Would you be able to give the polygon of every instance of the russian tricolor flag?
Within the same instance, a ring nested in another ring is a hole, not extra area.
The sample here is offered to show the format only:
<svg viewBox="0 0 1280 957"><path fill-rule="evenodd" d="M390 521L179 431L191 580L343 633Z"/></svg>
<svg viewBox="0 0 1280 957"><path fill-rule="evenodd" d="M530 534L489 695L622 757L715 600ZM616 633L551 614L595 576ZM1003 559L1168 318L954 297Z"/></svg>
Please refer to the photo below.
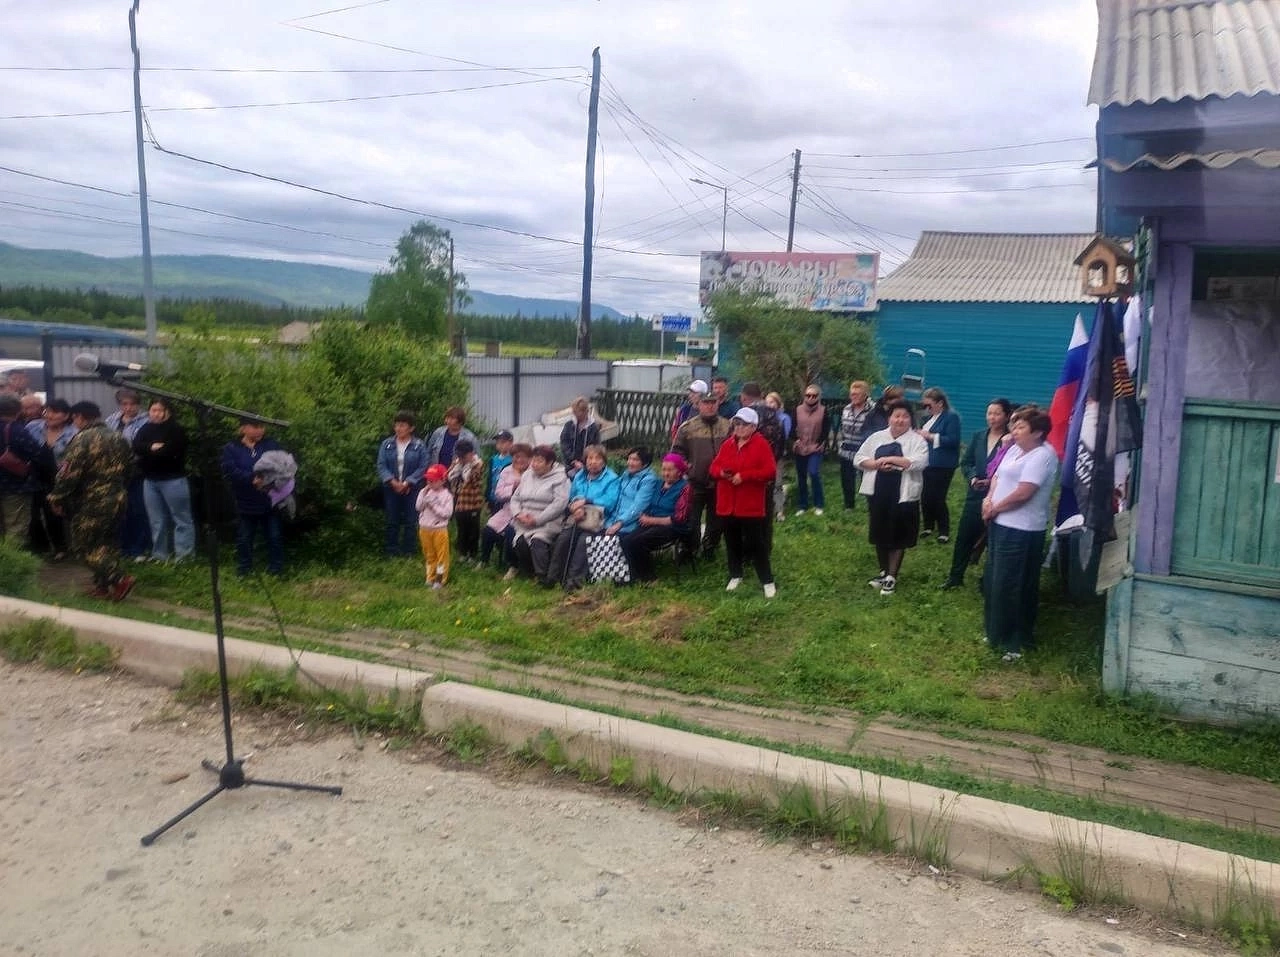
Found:
<svg viewBox="0 0 1280 957"><path fill-rule="evenodd" d="M1082 317L1078 312L1074 325L1059 382L1052 399L1049 412L1052 425L1049 442L1056 451L1060 460L1064 459L1070 422L1086 367L1089 345L1089 336L1085 329Z"/></svg>

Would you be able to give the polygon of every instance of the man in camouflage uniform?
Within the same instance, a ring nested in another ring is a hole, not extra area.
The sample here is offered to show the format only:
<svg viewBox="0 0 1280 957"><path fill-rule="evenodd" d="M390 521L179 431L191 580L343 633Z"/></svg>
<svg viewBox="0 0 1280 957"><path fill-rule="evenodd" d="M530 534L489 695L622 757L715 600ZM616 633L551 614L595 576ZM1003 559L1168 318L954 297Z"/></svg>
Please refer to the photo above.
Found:
<svg viewBox="0 0 1280 957"><path fill-rule="evenodd" d="M71 547L84 561L94 576L90 595L120 601L128 595L136 578L122 573L118 536L133 459L131 450L125 439L102 421L100 408L93 402L82 401L71 406L71 418L79 431L69 446L47 501L54 513L68 517Z"/></svg>

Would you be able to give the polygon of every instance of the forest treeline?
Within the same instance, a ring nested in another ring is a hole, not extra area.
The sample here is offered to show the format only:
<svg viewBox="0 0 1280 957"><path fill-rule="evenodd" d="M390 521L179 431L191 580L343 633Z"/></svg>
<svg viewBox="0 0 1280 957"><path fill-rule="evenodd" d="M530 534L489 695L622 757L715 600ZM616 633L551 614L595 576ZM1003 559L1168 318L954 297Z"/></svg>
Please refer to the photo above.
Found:
<svg viewBox="0 0 1280 957"><path fill-rule="evenodd" d="M30 286L0 286L0 318L95 325L116 329L145 329L143 298L97 290L64 290ZM181 327L190 322L193 316L210 317L217 323L235 326L279 327L295 321L320 322L330 317L360 318L359 312L340 309L272 305L246 300L224 299L159 298L156 302L157 322L163 327ZM578 321L571 318L524 317L518 313L513 316L459 315L457 322L474 347L487 340L562 350L575 348ZM599 318L592 321L592 345L595 350L645 355L659 352L658 333L651 329L648 320L634 317L623 320Z"/></svg>

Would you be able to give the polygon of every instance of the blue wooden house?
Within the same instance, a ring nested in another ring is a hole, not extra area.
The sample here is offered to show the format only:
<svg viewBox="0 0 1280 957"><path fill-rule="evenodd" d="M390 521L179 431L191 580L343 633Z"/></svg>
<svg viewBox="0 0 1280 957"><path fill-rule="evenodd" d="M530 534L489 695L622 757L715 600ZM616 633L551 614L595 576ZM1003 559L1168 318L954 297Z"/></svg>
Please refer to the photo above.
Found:
<svg viewBox="0 0 1280 957"><path fill-rule="evenodd" d="M1111 692L1150 692L1191 716L1227 722L1280 713L1280 3L1275 0L1099 0L1099 33L1089 99L1098 106L1099 229L1138 238L1140 288L1148 310L1139 380L1145 423L1126 575L1109 593L1103 680Z"/></svg>
<svg viewBox="0 0 1280 957"><path fill-rule="evenodd" d="M893 274L878 283L879 310L874 316L877 342L889 382L897 382L903 373L915 374L923 364L925 386L941 387L963 419L965 438L984 426L985 407L993 397L1004 396L1017 403L1037 402L1047 407L1060 376L1075 317L1082 313L1088 325L1092 320L1094 300L1083 294L1074 259L1092 238L1092 234L1002 234L925 231L910 256ZM916 354L908 358L908 350L924 351L923 363Z"/></svg>

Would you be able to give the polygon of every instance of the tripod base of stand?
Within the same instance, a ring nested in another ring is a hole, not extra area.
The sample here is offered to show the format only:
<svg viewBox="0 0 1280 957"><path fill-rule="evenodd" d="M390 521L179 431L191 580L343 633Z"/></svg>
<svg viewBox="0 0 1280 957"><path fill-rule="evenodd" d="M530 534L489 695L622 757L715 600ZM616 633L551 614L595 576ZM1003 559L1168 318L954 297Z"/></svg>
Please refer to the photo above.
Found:
<svg viewBox="0 0 1280 957"><path fill-rule="evenodd" d="M339 797L342 793L342 786L330 786L268 780L245 777L242 759L233 759L220 767L210 760L202 760L202 767L218 775L219 785L156 829L140 838L142 846L149 846L162 834L197 810L225 790L232 790L250 785L322 793Z"/></svg>

